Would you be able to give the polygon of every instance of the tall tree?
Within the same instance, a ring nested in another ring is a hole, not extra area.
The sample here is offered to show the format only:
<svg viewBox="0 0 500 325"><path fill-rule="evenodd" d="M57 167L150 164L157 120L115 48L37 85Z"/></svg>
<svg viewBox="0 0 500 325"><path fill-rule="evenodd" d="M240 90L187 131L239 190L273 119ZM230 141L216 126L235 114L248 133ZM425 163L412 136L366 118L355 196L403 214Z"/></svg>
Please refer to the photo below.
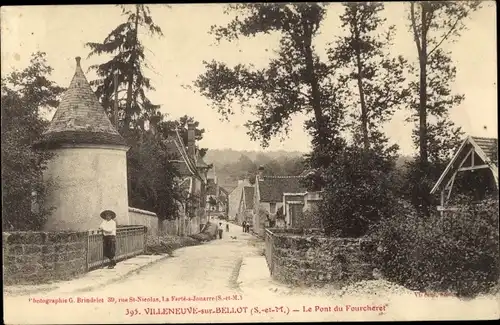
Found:
<svg viewBox="0 0 500 325"><path fill-rule="evenodd" d="M17 230L39 230L45 221L48 211L43 209L36 209L36 205L42 207L44 192L48 184L42 181L42 175L46 162L51 156L48 152L34 150L31 145L38 140L49 123L40 116L45 109L51 110L57 107L59 102L59 96L64 90L49 79L52 69L47 63L43 51L32 54L30 65L22 71L15 71L1 79L1 89L2 125L1 131L2 153L2 204L2 218L4 229ZM33 198L39 202L32 202ZM34 192L36 197L31 197Z"/></svg>
<svg viewBox="0 0 500 325"><path fill-rule="evenodd" d="M244 4L230 5L227 12L238 14L226 27L217 26L211 29L218 39L236 40L241 36L248 37L274 32L281 36L275 59L271 59L267 67L260 69L240 64L232 68L221 62L205 62L206 72L198 77L195 84L202 94L214 102L216 108L225 118L234 113L234 102L244 108L254 107L256 119L246 124L252 139L261 141L263 147L267 146L271 138L283 132L287 133L292 116L298 113L313 114L306 126L319 149L330 146L338 140L344 113L339 99L340 91L334 80L335 67L327 62L322 62L315 51L313 41L326 14L325 5L320 3L274 4L269 3L261 4ZM318 156L313 160L321 165L329 163L325 156Z"/></svg>
<svg viewBox="0 0 500 325"><path fill-rule="evenodd" d="M377 149L388 140L380 131L380 127L391 118L396 109L401 108L408 97L408 90L405 86L404 72L407 61L400 56L396 57L390 54L394 31L394 26L385 26L386 21L381 14L384 9L383 3L370 2L364 3L352 2L354 3L344 3L344 12L340 17L342 29L346 32L346 36L339 37L329 52L330 60L338 63L340 67L345 68L345 75L341 78L346 78L348 87L354 95L347 98L354 125L354 136L355 140L361 139L361 144L366 152L371 147Z"/></svg>
<svg viewBox="0 0 500 325"><path fill-rule="evenodd" d="M412 106L415 110L414 120L418 125L414 138L419 148L418 163L415 177L424 181L417 184L413 195L422 215L428 215L431 202L429 177L432 169L429 158L436 160L441 159L455 143L460 134L460 130L453 127L453 123L448 118L448 110L459 103L464 97L451 94L450 85L454 78L456 71L452 64L449 53L442 48L443 44L455 40L466 27L465 20L482 5L480 1L423 1L409 3L409 20L418 56L418 82L413 83L412 89L418 94ZM447 141L448 137L452 141Z"/></svg>
<svg viewBox="0 0 500 325"><path fill-rule="evenodd" d="M147 132L135 142L131 143L131 148L127 154L127 175L129 182L129 200L131 206L150 211L154 211L160 219L170 219L178 216L177 202L182 201L181 192L176 181L177 174L175 169L169 162L170 154L162 144L160 135L156 138L151 132Z"/></svg>
<svg viewBox="0 0 500 325"><path fill-rule="evenodd" d="M150 68L145 61L144 47L139 38L140 29L146 29L151 35L162 36L161 28L153 22L148 6L141 4L136 5L119 5L122 11L122 15L126 17L126 21L120 24L106 36L102 43L90 42L85 45L90 48L89 57L102 54L113 55L111 59L104 63L91 66L88 70L94 70L100 79L92 81L91 85L96 86L96 93L110 117L113 113L113 105L115 90L114 77L117 73L118 83L117 89L119 101L120 128L122 132L132 127L142 127L144 121L157 114L159 106L152 103L146 96L146 91L154 89L149 79L144 74L144 67Z"/></svg>

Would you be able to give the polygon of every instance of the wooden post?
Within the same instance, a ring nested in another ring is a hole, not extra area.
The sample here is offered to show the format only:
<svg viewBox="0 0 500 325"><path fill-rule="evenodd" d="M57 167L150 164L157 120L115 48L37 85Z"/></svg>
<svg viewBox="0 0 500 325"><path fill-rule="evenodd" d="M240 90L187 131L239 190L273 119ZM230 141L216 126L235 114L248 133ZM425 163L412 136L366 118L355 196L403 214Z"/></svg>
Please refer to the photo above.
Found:
<svg viewBox="0 0 500 325"><path fill-rule="evenodd" d="M117 70L114 74L114 109L113 113L114 117L114 124L117 129L118 129L118 72Z"/></svg>

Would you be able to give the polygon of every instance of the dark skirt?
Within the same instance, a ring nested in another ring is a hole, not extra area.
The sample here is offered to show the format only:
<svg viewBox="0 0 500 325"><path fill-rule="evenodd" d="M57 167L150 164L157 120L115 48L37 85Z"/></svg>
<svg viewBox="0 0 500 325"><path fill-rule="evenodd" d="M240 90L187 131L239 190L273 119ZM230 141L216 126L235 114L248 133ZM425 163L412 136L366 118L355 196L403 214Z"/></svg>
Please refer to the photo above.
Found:
<svg viewBox="0 0 500 325"><path fill-rule="evenodd" d="M116 251L116 236L103 236L103 255L109 259L113 259L115 257Z"/></svg>

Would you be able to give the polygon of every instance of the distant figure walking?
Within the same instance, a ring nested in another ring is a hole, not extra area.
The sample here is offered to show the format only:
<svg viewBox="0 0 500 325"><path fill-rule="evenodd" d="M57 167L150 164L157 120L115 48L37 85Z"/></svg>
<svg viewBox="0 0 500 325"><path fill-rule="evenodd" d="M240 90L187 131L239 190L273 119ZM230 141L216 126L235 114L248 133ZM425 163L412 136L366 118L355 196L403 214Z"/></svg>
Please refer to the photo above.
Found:
<svg viewBox="0 0 500 325"><path fill-rule="evenodd" d="M218 233L219 235L219 239L222 239L223 230L222 227L222 223L219 223Z"/></svg>
<svg viewBox="0 0 500 325"><path fill-rule="evenodd" d="M246 232L249 233L250 231L250 224L248 223L247 222L245 228L246 226Z"/></svg>
<svg viewBox="0 0 500 325"><path fill-rule="evenodd" d="M243 232L246 232L246 221L244 221L243 220L242 225Z"/></svg>
<svg viewBox="0 0 500 325"><path fill-rule="evenodd" d="M229 232L229 224L226 223L226 232Z"/></svg>
<svg viewBox="0 0 500 325"><path fill-rule="evenodd" d="M115 259L116 247L116 223L114 219L116 218L116 213L110 210L106 210L101 212L100 216L104 219L101 224L99 228L103 233L103 255L111 261L107 267L111 269L115 267L116 263Z"/></svg>

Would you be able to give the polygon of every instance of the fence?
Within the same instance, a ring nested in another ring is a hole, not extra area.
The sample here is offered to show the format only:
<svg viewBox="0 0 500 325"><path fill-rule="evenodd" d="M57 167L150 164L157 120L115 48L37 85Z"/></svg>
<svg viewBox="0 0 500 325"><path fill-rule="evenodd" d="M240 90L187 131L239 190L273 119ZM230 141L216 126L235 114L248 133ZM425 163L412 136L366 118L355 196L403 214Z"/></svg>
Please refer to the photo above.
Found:
<svg viewBox="0 0 500 325"><path fill-rule="evenodd" d="M117 228L116 235L116 259L117 261L126 259L143 253L146 247L147 226L125 226ZM101 267L106 261L103 255L103 245L102 232L97 230L91 230L88 234L87 257L87 267L88 271Z"/></svg>
<svg viewBox="0 0 500 325"><path fill-rule="evenodd" d="M272 276L273 273L273 258L274 236L272 232L268 229L266 229L265 232L265 255L268 267Z"/></svg>

